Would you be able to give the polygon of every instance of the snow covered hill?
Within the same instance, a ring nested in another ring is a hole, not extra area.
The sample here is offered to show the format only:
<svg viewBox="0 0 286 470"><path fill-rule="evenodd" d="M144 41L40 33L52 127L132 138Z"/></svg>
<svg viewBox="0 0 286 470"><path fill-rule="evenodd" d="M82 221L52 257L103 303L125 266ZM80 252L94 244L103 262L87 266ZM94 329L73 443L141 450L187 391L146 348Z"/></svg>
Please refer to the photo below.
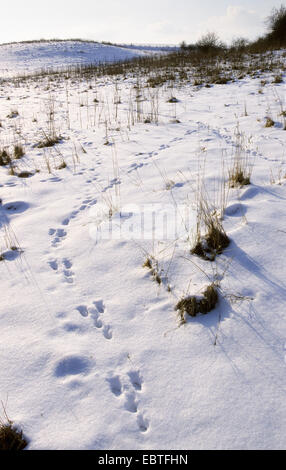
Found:
<svg viewBox="0 0 286 470"><path fill-rule="evenodd" d="M121 46L115 46L89 41L55 41L29 42L16 43L4 45L0 45L0 78L9 76L29 74L44 69L54 68L55 69L78 65L85 65L126 60L136 57L153 54L165 53L166 49L154 46Z"/></svg>

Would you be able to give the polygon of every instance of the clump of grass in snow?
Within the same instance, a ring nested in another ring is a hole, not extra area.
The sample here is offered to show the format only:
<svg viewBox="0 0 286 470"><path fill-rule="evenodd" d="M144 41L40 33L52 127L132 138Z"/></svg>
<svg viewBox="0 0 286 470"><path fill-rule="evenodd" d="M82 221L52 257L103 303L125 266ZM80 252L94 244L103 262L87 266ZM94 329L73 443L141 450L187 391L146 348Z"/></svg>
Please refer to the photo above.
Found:
<svg viewBox="0 0 286 470"><path fill-rule="evenodd" d="M165 183L165 189L168 190L172 190L175 185L175 182L172 180L167 180Z"/></svg>
<svg viewBox="0 0 286 470"><path fill-rule="evenodd" d="M159 285L163 284L162 283L162 278L158 268L158 262L150 257L147 257L147 258L143 265L144 268L148 268L150 271L154 281Z"/></svg>
<svg viewBox="0 0 286 470"><path fill-rule="evenodd" d="M4 166L9 165L10 167L10 173L14 175L13 160L17 160L21 158L24 154L23 146L19 144L14 146L14 151L12 156L6 149L0 149L0 166Z"/></svg>
<svg viewBox="0 0 286 470"><path fill-rule="evenodd" d="M276 124L275 123L272 119L273 118L267 117L266 118L265 127L267 128L272 127Z"/></svg>
<svg viewBox="0 0 286 470"><path fill-rule="evenodd" d="M144 268L147 268L151 270L152 268L152 263L150 258L147 258L143 265Z"/></svg>
<svg viewBox="0 0 286 470"><path fill-rule="evenodd" d="M206 234L202 237L198 237L195 246L191 250L191 254L196 255L206 260L210 261L214 261L215 257L223 252L229 245L230 241L222 226L222 225L217 216L210 216L208 222L208 230Z"/></svg>
<svg viewBox="0 0 286 470"><path fill-rule="evenodd" d="M224 193L225 189L225 184L223 180L222 197L221 206L220 211L212 207L208 200L204 187L200 187L198 190L197 199L197 223L194 246L191 250L191 254L196 255L207 261L214 261L216 256L222 253L229 245L230 241L222 225L221 219L223 215L224 209L226 202L226 197Z"/></svg>
<svg viewBox="0 0 286 470"><path fill-rule="evenodd" d="M182 324L186 322L185 316L186 314L192 317L196 317L199 313L204 314L208 313L215 308L218 301L218 294L216 286L214 284L210 284L206 289L201 296L189 296L182 299L175 305L175 310L179 312Z"/></svg>
<svg viewBox="0 0 286 470"><path fill-rule="evenodd" d="M64 159L62 159L62 163L61 161L60 165L57 166L58 171L59 170L63 169L67 167L67 165Z"/></svg>
<svg viewBox="0 0 286 470"><path fill-rule="evenodd" d="M23 435L23 432L15 427L12 422L8 417L4 408L5 419L6 419L4 423L0 418L0 451L17 451L22 450L26 447L28 443L26 439Z"/></svg>
<svg viewBox="0 0 286 470"><path fill-rule="evenodd" d="M20 178L28 178L34 175L34 173L27 171L22 171L18 173L17 173L16 177L17 176Z"/></svg>
<svg viewBox="0 0 286 470"><path fill-rule="evenodd" d="M55 146L53 145L60 143L61 139L61 137L56 135L52 135L52 136L45 135L44 139L37 144L37 148L42 148Z"/></svg>
<svg viewBox="0 0 286 470"><path fill-rule="evenodd" d="M279 116L282 117L282 126L285 131L286 129L286 112L284 109L284 101L280 96L276 90L274 90L275 101L278 102L280 110Z"/></svg>
<svg viewBox="0 0 286 470"><path fill-rule="evenodd" d="M16 118L18 115L19 117L19 112L16 110L11 110L11 111L7 116L7 118L11 118L9 119Z"/></svg>
<svg viewBox="0 0 286 470"><path fill-rule="evenodd" d="M162 85L168 81L174 81L176 78L174 74L165 72L165 73L154 75L149 77L147 81L147 86L149 86L152 88L154 88Z"/></svg>
<svg viewBox="0 0 286 470"><path fill-rule="evenodd" d="M27 446L27 442L23 435L22 431L18 430L13 426L11 422L0 425L0 451L16 451L23 450Z"/></svg>
<svg viewBox="0 0 286 470"><path fill-rule="evenodd" d="M49 100L47 104L47 120L48 128L46 132L42 130L43 136L43 140L41 141L36 145L38 148L51 147L59 143L62 139L62 138L58 133L55 126L55 101L54 97L50 94Z"/></svg>
<svg viewBox="0 0 286 470"><path fill-rule="evenodd" d="M172 96L168 101L168 103L178 103L179 101L177 98Z"/></svg>
<svg viewBox="0 0 286 470"><path fill-rule="evenodd" d="M14 157L15 159L19 159L23 156L24 156L25 153L23 149L22 145L19 144L14 146Z"/></svg>
<svg viewBox="0 0 286 470"><path fill-rule="evenodd" d="M4 149L0 150L0 166L5 166L11 163L11 158L8 152Z"/></svg>
<svg viewBox="0 0 286 470"><path fill-rule="evenodd" d="M274 84L278 84L283 83L283 79L281 75L276 75L274 78L273 82Z"/></svg>
<svg viewBox="0 0 286 470"><path fill-rule="evenodd" d="M233 159L232 166L229 170L229 185L231 188L244 186L250 184L250 179L252 171L252 166L250 162L248 153L245 149L244 138L239 132L236 136L236 141L235 154Z"/></svg>
<svg viewBox="0 0 286 470"><path fill-rule="evenodd" d="M230 175L230 185L232 188L236 186L240 186L249 185L250 183L250 178L249 176L245 176L242 169L238 167L233 168L234 172Z"/></svg>

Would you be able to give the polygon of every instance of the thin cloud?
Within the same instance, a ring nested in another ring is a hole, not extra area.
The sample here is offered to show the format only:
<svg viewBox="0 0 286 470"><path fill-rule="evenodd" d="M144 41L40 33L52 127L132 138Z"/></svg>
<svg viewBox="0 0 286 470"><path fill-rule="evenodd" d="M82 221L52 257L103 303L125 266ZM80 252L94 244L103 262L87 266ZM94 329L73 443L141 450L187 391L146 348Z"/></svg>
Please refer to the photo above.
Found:
<svg viewBox="0 0 286 470"><path fill-rule="evenodd" d="M207 31L214 31L225 41L230 41L235 37L240 37L242 36L251 39L255 38L264 32L265 27L262 20L264 20L258 12L253 10L249 10L243 7L237 6L229 6L227 9L226 14L221 16L214 16L209 18L204 22L200 24L198 35L205 33Z"/></svg>

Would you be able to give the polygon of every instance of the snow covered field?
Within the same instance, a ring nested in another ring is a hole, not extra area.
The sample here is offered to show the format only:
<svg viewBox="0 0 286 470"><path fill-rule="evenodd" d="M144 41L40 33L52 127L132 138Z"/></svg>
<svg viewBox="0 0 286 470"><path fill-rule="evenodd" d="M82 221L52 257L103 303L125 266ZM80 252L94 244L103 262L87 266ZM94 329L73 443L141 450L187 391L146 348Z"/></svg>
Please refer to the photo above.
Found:
<svg viewBox="0 0 286 470"><path fill-rule="evenodd" d="M279 449L286 446L285 358L286 350L286 278L285 255L286 227L286 134L284 130L285 82L273 84L273 75L265 73L258 78L249 78L208 88L188 84L150 89L130 76L121 81L106 77L84 81L55 77L18 83L3 82L0 89L0 150L13 154L16 145L23 147L25 155L0 169L0 266L1 288L0 321L0 397L10 418L23 430L29 441L28 449ZM231 244L212 262L191 254L196 230L198 187L203 182L211 209L219 214ZM212 283L218 288L219 301L215 309L205 315L186 317L183 325L175 309L177 302L189 295L199 295ZM238 146L252 170L250 186L231 188L227 180ZM51 137L59 139L55 145L42 147ZM267 118L272 118L274 126L266 127ZM148 270L148 259L154 271Z"/></svg>

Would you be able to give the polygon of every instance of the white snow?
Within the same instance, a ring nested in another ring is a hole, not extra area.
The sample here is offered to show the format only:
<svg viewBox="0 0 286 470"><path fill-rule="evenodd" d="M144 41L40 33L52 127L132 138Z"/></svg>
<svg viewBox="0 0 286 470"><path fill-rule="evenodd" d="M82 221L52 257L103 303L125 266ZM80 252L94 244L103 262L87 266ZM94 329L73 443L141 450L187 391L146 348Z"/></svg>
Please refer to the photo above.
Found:
<svg viewBox="0 0 286 470"><path fill-rule="evenodd" d="M22 43L15 43L0 45L0 77L10 77L16 75L25 75L48 69L62 69L73 66L94 64L126 60L141 56L162 53L166 53L164 47L146 46L122 46L122 47L93 42L70 40L68 41L57 41Z"/></svg>
<svg viewBox="0 0 286 470"><path fill-rule="evenodd" d="M28 179L10 175L7 167L0 167L0 254L4 252L4 260L0 262L1 289L0 396L9 417L22 429L29 440L30 449L285 449L286 413L285 397L286 295L285 240L286 234L286 169L285 150L286 134L283 130L279 96L285 109L285 74L284 83L274 86L269 82L259 94L260 79L248 79L209 88L186 86L150 90L142 86L139 113L135 78L114 82L109 78L80 82L69 80L25 82L16 87L6 82L0 87L0 147L11 151L14 143L22 142L26 155L16 162L16 171L28 170L35 174ZM212 264L190 254L196 221L195 214L198 176L203 177L211 202L217 198L224 163L226 177L234 152L238 127L253 167L250 186L229 190L223 225L232 243ZM216 309L206 315L190 319L180 327L174 306L185 294L198 295L213 281L220 281L219 303ZM156 220L161 220L166 207L172 223L185 209L189 218L185 232L178 221L179 235L164 239L159 231L152 241L149 215L155 208ZM44 149L35 147L49 130L48 117L53 108L56 131L63 138L60 144ZM16 71L41 61L39 45L33 49L36 58L13 48ZM150 255L156 259L163 282L159 286L143 264ZM129 235L133 224L141 229L141 213L146 217L145 238ZM56 66L70 59L60 44L59 55L53 54ZM158 123L143 123L152 114L158 98ZM270 115L277 124L265 129L264 117ZM113 238L107 236L111 221L115 230ZM167 102L171 94L179 100L175 105ZM14 109L19 112L15 118L6 118ZM13 67L10 59L0 69ZM64 160L67 168L57 169Z"/></svg>

